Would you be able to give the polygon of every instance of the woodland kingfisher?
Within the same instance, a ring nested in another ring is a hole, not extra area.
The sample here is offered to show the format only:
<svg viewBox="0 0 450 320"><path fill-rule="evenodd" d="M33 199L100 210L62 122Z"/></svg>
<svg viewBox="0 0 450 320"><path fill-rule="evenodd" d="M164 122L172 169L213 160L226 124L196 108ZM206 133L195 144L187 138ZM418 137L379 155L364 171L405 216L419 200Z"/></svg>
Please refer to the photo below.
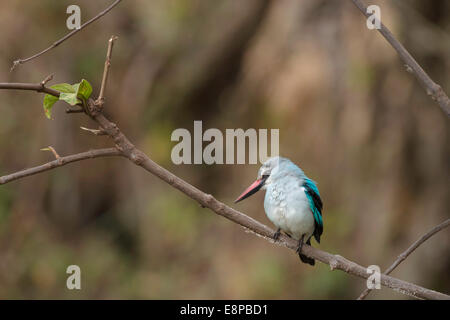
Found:
<svg viewBox="0 0 450 320"><path fill-rule="evenodd" d="M236 203L252 195L261 189L266 191L264 202L264 209L269 220L278 228L273 237L277 241L281 231L298 241L298 245L297 252L302 262L314 265L315 260L306 256L301 253L303 243L311 245L310 240L312 236L320 243L320 238L323 231L323 225L322 214L323 204L317 187L314 181L307 177L300 168L287 158L279 157L274 157L268 159L260 168L258 173L257 180L246 189L235 201Z"/></svg>

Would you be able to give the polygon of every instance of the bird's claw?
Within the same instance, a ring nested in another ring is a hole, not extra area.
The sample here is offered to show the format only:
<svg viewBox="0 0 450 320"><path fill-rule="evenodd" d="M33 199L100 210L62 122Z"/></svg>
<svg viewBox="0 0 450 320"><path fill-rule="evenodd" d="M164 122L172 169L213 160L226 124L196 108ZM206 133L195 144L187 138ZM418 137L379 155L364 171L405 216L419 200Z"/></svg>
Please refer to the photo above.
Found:
<svg viewBox="0 0 450 320"><path fill-rule="evenodd" d="M281 233L281 229L279 227L276 232L273 234L273 238L275 241L279 239Z"/></svg>
<svg viewBox="0 0 450 320"><path fill-rule="evenodd" d="M300 254L302 250L304 240L304 236L303 234L299 241L298 246L296 250L297 253Z"/></svg>

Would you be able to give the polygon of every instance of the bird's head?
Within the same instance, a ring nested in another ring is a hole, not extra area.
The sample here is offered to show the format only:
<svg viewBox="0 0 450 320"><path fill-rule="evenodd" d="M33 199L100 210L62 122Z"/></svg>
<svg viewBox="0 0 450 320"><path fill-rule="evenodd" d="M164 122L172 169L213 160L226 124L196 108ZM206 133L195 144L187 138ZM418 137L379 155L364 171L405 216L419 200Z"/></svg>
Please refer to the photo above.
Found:
<svg viewBox="0 0 450 320"><path fill-rule="evenodd" d="M267 160L260 168L258 172L257 180L250 185L235 201L236 203L249 197L254 194L261 189L265 189L268 185L272 183L280 176L280 170L284 169L284 164L287 160L289 163L293 163L291 161L285 158L279 157L272 157Z"/></svg>
<svg viewBox="0 0 450 320"><path fill-rule="evenodd" d="M291 161L289 159L277 156L268 159L260 168L258 172L257 180L250 185L235 201L236 203L249 197L257 192L257 191L266 189L270 184L279 182L282 183L282 180L287 177L294 177L302 180L305 176L302 170Z"/></svg>

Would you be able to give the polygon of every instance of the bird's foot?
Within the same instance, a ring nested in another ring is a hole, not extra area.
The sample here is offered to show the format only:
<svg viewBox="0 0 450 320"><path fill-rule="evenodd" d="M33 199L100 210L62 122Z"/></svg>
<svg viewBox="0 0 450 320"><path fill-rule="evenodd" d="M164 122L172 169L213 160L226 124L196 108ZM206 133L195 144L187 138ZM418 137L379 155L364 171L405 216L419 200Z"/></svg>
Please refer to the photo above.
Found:
<svg viewBox="0 0 450 320"><path fill-rule="evenodd" d="M299 240L298 245L298 246L296 250L296 251L299 255L302 251L302 247L304 242L304 236L303 234Z"/></svg>
<svg viewBox="0 0 450 320"><path fill-rule="evenodd" d="M315 260L312 258L310 258L305 255L301 253L304 241L304 235L303 234L299 241L298 246L296 251L300 258L303 263L305 263L309 264L313 266L315 265ZM307 244L310 245L309 238L307 242Z"/></svg>
<svg viewBox="0 0 450 320"><path fill-rule="evenodd" d="M281 233L281 229L279 227L277 230L273 235L273 238L276 242L279 238Z"/></svg>

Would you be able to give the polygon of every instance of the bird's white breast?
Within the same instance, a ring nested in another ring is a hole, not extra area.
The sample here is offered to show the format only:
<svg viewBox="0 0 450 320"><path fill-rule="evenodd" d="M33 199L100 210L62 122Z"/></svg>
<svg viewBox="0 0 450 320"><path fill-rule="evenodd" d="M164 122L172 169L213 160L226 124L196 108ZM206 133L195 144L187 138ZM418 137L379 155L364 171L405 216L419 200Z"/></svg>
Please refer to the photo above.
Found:
<svg viewBox="0 0 450 320"><path fill-rule="evenodd" d="M266 187L266 192L264 204L265 211L267 216L271 221L276 226L285 232L291 235L296 240L300 239L303 234L305 234L305 241L314 233L314 219L309 204L308 198L306 197L305 190L302 186L300 180L294 177L286 177L283 181L276 183L272 183Z"/></svg>

